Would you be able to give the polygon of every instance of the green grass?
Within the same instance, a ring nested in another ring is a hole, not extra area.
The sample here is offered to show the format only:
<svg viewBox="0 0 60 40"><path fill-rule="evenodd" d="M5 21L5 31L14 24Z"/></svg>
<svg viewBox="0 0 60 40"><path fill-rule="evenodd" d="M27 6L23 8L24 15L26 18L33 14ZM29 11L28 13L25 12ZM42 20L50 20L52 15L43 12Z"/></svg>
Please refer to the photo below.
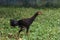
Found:
<svg viewBox="0 0 60 40"><path fill-rule="evenodd" d="M22 8L16 7L17 8L13 7L0 7L0 40L17 40L15 38L11 37L9 38L8 36L10 35L8 34L17 35L17 33L19 29L18 27L14 28L11 28L10 23L9 24L10 19L17 19L17 20L30 17L33 16L35 12L39 10L42 11L43 15L40 15L38 16L30 27L30 29L29 36L27 36L25 35L25 31L21 32L21 36L23 40L60 40L60 8L33 8L29 7L31 8L27 8L21 7Z"/></svg>

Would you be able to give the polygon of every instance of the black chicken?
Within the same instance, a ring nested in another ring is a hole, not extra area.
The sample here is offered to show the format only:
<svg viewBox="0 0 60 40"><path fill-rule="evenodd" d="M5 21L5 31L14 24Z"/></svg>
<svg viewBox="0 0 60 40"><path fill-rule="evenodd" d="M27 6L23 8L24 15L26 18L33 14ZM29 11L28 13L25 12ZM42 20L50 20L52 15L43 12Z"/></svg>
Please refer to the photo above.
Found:
<svg viewBox="0 0 60 40"><path fill-rule="evenodd" d="M14 27L17 26L20 28L19 33L23 30L23 27L25 29L26 27L26 33L28 33L29 27L33 22L36 17L40 14L43 14L39 11L35 13L35 15L30 18L22 19L17 21L13 19L10 20L10 25Z"/></svg>

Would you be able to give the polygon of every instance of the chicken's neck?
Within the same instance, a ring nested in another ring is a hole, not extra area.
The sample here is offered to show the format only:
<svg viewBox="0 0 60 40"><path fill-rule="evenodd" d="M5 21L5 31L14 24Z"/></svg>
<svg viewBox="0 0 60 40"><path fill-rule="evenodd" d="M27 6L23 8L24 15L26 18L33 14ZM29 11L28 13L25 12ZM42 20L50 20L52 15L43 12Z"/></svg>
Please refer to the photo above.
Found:
<svg viewBox="0 0 60 40"><path fill-rule="evenodd" d="M37 13L31 17L31 19L33 22L38 15Z"/></svg>

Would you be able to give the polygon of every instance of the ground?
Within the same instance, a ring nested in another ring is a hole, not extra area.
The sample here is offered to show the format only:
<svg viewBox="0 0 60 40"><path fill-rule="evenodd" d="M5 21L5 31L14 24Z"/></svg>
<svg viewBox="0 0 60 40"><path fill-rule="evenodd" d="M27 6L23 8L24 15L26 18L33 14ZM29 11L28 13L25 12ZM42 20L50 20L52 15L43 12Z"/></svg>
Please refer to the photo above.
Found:
<svg viewBox="0 0 60 40"><path fill-rule="evenodd" d="M23 40L60 40L60 8L34 8L28 7L30 8L22 7L0 7L0 40L16 40L17 37L16 36L19 29L16 25L16 28L11 28L10 23L10 19L14 19L18 20L23 18L27 18L33 16L36 11L40 10L43 14L44 15L40 15L38 16L30 27L30 29L29 36L25 35L25 31L21 32L21 38L18 39ZM20 37L20 36L19 35L19 37Z"/></svg>

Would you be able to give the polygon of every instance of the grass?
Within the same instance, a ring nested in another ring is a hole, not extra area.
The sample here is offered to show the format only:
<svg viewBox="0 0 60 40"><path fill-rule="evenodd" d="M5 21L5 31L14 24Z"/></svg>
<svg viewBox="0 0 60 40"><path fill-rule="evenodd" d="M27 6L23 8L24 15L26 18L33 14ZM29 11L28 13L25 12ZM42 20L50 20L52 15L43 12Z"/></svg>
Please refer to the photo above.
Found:
<svg viewBox="0 0 60 40"><path fill-rule="evenodd" d="M43 15L40 15L38 16L30 27L30 32L29 36L27 36L25 35L25 31L21 32L21 36L23 40L60 40L60 8L33 8L29 7L31 8L18 7L14 8L16 7L0 7L0 40L17 40L15 38L11 37L9 38L8 36L12 34L13 35L17 35L17 33L19 29L18 27L15 28L11 28L10 23L9 24L10 19L17 19L18 20L23 18L27 18L33 16L35 12L39 10L42 11Z"/></svg>

